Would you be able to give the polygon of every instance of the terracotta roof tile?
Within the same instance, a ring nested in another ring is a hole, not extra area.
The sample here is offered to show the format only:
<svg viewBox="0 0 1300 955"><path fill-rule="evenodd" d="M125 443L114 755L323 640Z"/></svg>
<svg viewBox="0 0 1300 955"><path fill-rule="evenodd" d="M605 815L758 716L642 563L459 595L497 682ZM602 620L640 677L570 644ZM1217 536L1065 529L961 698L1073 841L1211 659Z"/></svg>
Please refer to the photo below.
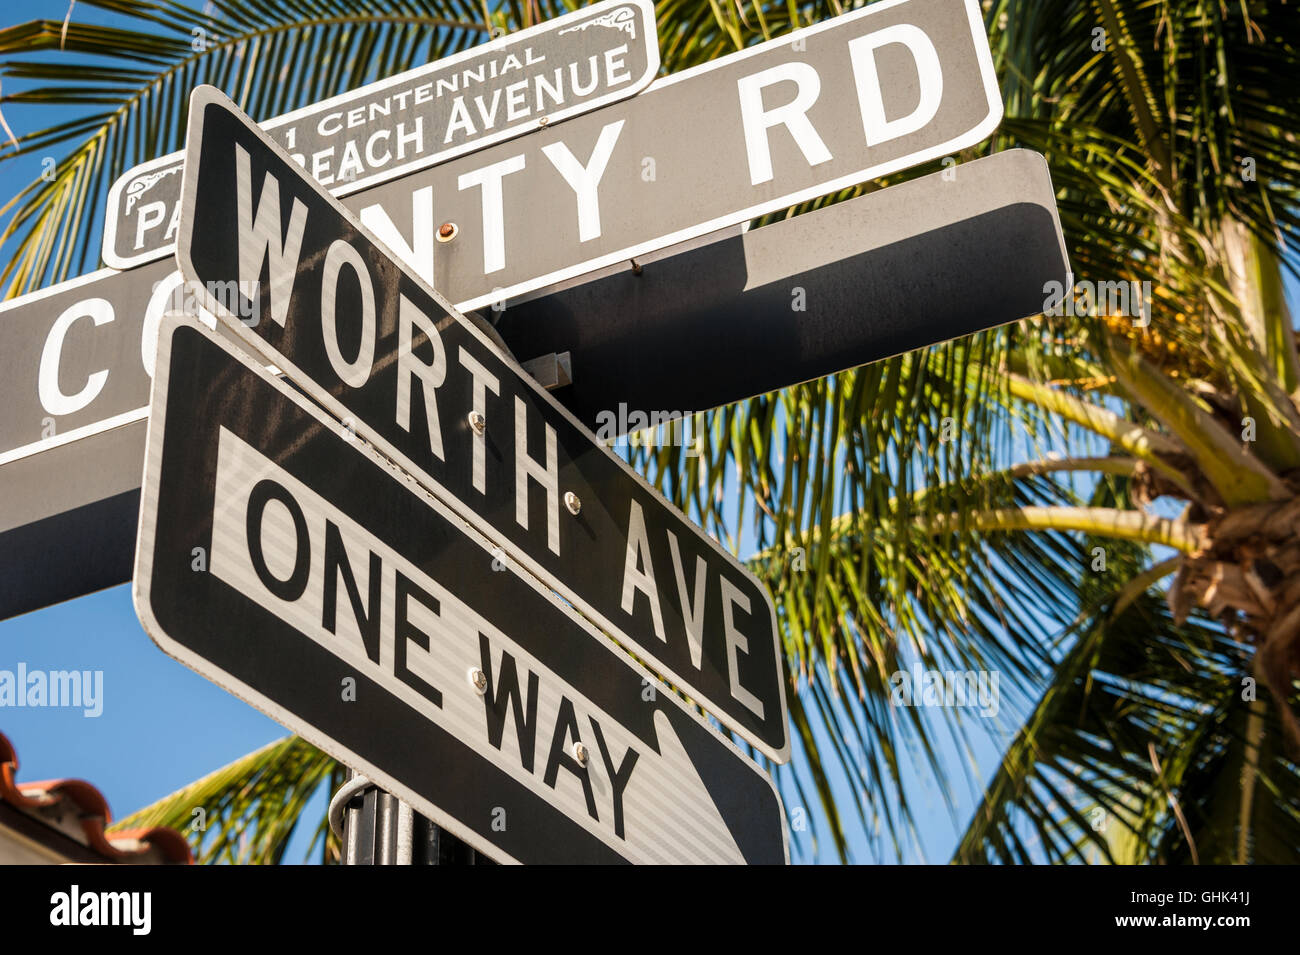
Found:
<svg viewBox="0 0 1300 955"><path fill-rule="evenodd" d="M0 800L88 848L109 863L146 863L157 859L168 864L190 864L193 860L188 844L182 834L167 826L110 833L105 832L112 820L106 799L96 787L84 780L70 779L17 783L16 778L18 763L17 754L7 737L0 733Z"/></svg>

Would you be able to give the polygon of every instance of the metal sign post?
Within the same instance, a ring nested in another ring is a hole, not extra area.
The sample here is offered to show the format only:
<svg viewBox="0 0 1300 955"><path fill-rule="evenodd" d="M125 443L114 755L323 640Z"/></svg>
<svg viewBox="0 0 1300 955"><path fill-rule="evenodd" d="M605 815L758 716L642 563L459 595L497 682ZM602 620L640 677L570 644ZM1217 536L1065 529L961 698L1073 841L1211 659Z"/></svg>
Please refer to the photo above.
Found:
<svg viewBox="0 0 1300 955"><path fill-rule="evenodd" d="M345 865L494 865L493 861L432 821L416 813L412 807L380 789L363 776L353 773L332 799L329 811L329 824L342 843L341 863Z"/></svg>

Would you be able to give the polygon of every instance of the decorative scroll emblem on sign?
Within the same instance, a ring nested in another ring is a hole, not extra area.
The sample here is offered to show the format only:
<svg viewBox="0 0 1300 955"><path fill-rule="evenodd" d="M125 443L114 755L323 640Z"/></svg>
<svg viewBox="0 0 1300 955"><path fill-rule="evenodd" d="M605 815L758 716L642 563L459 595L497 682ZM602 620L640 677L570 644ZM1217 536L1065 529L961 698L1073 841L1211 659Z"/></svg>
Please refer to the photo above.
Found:
<svg viewBox="0 0 1300 955"><path fill-rule="evenodd" d="M630 7L622 7L576 26L560 30L559 34L565 34L577 31L583 31L592 26L600 26L627 31L632 39L636 40L636 11Z"/></svg>
<svg viewBox="0 0 1300 955"><path fill-rule="evenodd" d="M146 174L133 181L126 190L126 209L129 213L138 200L161 179L181 170L181 166L177 166Z"/></svg>

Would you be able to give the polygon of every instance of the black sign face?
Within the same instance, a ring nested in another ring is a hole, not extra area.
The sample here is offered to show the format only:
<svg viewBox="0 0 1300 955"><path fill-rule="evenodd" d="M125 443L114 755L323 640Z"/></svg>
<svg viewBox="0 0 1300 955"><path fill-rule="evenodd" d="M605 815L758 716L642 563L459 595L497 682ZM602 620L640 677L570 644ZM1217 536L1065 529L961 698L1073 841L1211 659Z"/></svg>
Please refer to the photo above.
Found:
<svg viewBox="0 0 1300 955"><path fill-rule="evenodd" d="M502 560L517 561L775 761L789 759L783 666L773 605L763 585L607 449L484 335L365 232L349 214L216 90L202 86L193 96L177 256L198 297L307 393L502 548Z"/></svg>
<svg viewBox="0 0 1300 955"><path fill-rule="evenodd" d="M782 805L769 777L659 682L537 582L496 559L489 542L316 407L209 330L168 317L163 326L151 413L134 591L143 626L165 651L361 772L495 860L538 863L675 862L786 863Z"/></svg>

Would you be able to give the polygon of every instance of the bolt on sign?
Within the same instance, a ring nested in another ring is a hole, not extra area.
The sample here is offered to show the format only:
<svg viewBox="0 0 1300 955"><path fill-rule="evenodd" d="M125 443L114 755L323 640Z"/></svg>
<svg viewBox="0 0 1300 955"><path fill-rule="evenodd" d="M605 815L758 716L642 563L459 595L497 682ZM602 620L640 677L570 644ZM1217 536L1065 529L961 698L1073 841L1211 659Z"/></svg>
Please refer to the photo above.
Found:
<svg viewBox="0 0 1300 955"><path fill-rule="evenodd" d="M192 94L177 251L180 270L205 305L300 388L503 548L507 559L521 564L775 761L789 759L784 673L774 609L766 587L601 443L481 331L374 239L344 208L218 90L201 86Z"/></svg>
<svg viewBox="0 0 1300 955"><path fill-rule="evenodd" d="M268 121L263 125L317 180L341 193L353 192L631 96L652 82L660 63L652 0L606 0L596 4ZM182 153L175 153L134 167L116 181L109 193L102 254L106 265L123 269L172 254L179 206Z"/></svg>
<svg viewBox="0 0 1300 955"><path fill-rule="evenodd" d="M534 579L512 566L498 568L491 544L354 435L215 332L171 314L163 323L151 410L133 596L143 626L163 650L375 781L494 860L531 863L786 863L788 858L781 801L769 777L659 681Z"/></svg>

